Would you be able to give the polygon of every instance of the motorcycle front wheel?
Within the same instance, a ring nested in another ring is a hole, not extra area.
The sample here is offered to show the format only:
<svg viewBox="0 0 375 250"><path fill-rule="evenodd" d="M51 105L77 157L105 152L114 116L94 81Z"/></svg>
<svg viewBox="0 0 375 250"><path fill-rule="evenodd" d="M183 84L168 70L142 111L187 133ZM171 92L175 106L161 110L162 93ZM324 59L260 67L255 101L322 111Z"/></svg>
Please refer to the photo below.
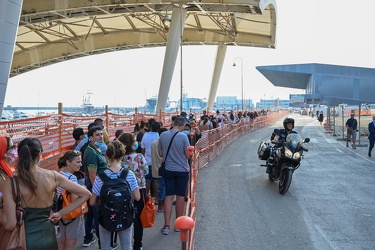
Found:
<svg viewBox="0 0 375 250"><path fill-rule="evenodd" d="M279 193L283 195L287 192L290 186L292 179L293 171L294 170L285 168L285 169L282 170L282 175L279 181Z"/></svg>

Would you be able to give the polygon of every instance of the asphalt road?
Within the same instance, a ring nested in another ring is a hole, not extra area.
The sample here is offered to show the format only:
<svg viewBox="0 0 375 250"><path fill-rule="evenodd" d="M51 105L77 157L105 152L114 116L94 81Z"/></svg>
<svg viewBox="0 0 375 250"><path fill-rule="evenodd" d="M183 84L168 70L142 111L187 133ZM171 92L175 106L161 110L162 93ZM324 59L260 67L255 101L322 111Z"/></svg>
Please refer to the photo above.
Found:
<svg viewBox="0 0 375 250"><path fill-rule="evenodd" d="M257 159L257 151L260 141L269 139L273 128L282 128L282 119L269 127L261 129L243 136L231 144L214 160L198 173L197 194L197 216L195 238L195 250L226 249L324 249L375 249L375 197L374 193L375 159L367 157L367 147L347 148L345 143L326 133L317 120L311 117L293 114L296 121L296 129L303 138L308 137L312 140L308 145L309 151L305 155L300 168L295 171L289 191L284 195L278 194L278 183L269 181L264 168L259 166L265 162ZM361 140L367 142L367 138Z"/></svg>

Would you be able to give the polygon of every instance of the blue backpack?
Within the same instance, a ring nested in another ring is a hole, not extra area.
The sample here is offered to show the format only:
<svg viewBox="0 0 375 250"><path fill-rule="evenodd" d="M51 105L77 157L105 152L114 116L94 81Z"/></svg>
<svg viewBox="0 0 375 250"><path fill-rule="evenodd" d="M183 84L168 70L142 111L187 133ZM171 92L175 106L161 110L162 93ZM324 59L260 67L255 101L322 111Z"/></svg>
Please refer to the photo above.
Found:
<svg viewBox="0 0 375 250"><path fill-rule="evenodd" d="M104 172L99 174L98 175L103 182L100 193L99 202L99 215L98 219L101 226L107 230L111 232L116 232L121 231L130 227L134 221L135 215L134 201L130 185L126 179L129 169L123 169L120 173L119 177L114 179L109 178Z"/></svg>

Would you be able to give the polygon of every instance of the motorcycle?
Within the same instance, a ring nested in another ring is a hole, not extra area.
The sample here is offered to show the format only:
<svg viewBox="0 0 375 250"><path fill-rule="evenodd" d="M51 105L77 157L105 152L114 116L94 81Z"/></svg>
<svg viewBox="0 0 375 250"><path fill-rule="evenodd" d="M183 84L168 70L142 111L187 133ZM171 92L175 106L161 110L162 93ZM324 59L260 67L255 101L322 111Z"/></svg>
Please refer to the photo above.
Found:
<svg viewBox="0 0 375 250"><path fill-rule="evenodd" d="M279 193L283 195L287 192L290 186L292 179L293 174L296 169L300 167L301 160L303 157L303 153L308 151L304 144L310 142L309 138L302 139L300 135L294 133L287 135L286 141L281 141L261 142L258 149L258 158L267 162L261 166L267 167L271 166L271 171L268 175L270 181L279 181ZM279 130L275 129L274 133L277 134Z"/></svg>

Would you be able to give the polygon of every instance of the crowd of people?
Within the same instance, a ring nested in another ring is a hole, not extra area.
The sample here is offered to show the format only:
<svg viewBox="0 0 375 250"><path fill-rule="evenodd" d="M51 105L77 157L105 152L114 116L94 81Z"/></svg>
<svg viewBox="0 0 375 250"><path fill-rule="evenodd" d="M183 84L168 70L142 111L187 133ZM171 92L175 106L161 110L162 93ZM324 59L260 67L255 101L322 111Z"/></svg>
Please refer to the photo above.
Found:
<svg viewBox="0 0 375 250"><path fill-rule="evenodd" d="M27 249L75 249L79 239L83 239L83 247L99 244L99 249L118 249L117 237L120 241L121 249L142 249L143 229L140 217L147 196L152 195L157 206L157 212L164 213L164 224L161 228L161 235L169 235L172 224L172 210L174 204L176 217L183 215L188 189L190 162L189 146L194 145L201 137L203 131L214 129L224 125L240 123L245 119L254 119L260 114L256 112L230 112L222 114L219 110L213 115L207 115L205 111L197 120L194 114L183 112L172 118L172 123L165 125L153 119L136 124L133 133L126 133L122 130L116 131L114 139L110 139L101 119L95 119L86 129L79 127L73 130L74 143L70 150L63 153L56 164L59 171L47 170L37 166L43 159L43 146L37 138L30 137L24 139L15 145L10 137L0 135L0 226L8 230L15 228L16 222L15 209L16 205L13 199L10 178L19 179L22 205L26 212L25 227ZM99 203L101 190L105 182L101 177L103 173L110 179L120 178L123 169L127 169L126 181L129 185L135 210L133 224L115 235L101 224L101 213ZM72 201L69 205L57 211L53 209L54 196L62 194L64 190L71 193ZM80 206L87 201L88 212L72 220L64 219L64 216ZM369 125L370 139L369 158L374 144L375 116ZM347 122L347 127L356 130L356 120L352 117ZM159 176L159 169L163 160L165 164L164 176ZM14 172L8 165L15 165ZM355 148L355 142L352 137L353 148ZM56 235L55 227L59 227ZM179 228L173 228L177 233Z"/></svg>
<svg viewBox="0 0 375 250"><path fill-rule="evenodd" d="M220 127L227 123L234 124L239 123L243 119L253 119L259 114L252 112L232 112L223 114L217 110L215 115L207 115L205 111L198 120L195 115L184 112L172 118L172 123L165 125L153 119L136 124L133 133L126 133L122 130L116 131L114 139L110 139L103 124L103 120L99 118L89 124L86 131L81 127L75 128L72 134L74 143L69 150L63 153L56 164L58 171L42 169L38 164L43 160L43 148L39 138L27 137L15 145L10 137L0 135L0 226L8 230L15 229L16 222L15 209L16 205L12 195L10 179L16 177L19 181L23 207L27 214L25 221L26 243L27 249L75 249L78 240L83 238L83 246L88 247L97 242L100 249L114 249L118 248L117 235L120 241L121 249L142 249L143 228L140 217L146 197L152 195L157 206L157 212L164 213L164 224L161 229L162 235L168 235L172 224L171 219L173 205L175 205L176 218L182 215L187 197L191 155L188 148L199 140L202 132ZM123 169L129 169L126 178L131 190L135 210L132 226L116 234L105 229L101 223L101 211L98 203L104 180L100 177L103 173L111 179L119 178ZM65 191L71 194L71 204L56 211L53 201ZM66 215L80 206L87 201L88 212L74 219L64 219ZM165 175L159 176L158 170L164 159L165 163ZM14 165L14 172L8 165ZM179 231L177 227L173 231Z"/></svg>

